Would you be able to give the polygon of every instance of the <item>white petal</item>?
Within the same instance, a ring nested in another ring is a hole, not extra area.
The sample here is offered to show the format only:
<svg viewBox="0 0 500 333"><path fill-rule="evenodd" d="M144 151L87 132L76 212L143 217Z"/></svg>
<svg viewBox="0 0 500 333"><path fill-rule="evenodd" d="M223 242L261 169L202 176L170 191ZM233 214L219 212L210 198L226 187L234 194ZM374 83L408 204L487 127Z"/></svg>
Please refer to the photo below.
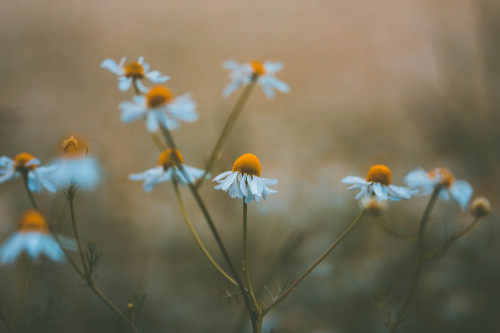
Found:
<svg viewBox="0 0 500 333"><path fill-rule="evenodd" d="M128 90L131 87L132 83L132 78L124 77L120 77L119 80L118 87L119 85L119 90L124 91Z"/></svg>
<svg viewBox="0 0 500 333"><path fill-rule="evenodd" d="M123 68L112 59L106 59L101 63L100 67L103 68L107 69L111 72L117 75L123 75L124 73Z"/></svg>
<svg viewBox="0 0 500 333"><path fill-rule="evenodd" d="M151 111L146 113L146 125L147 129L150 133L154 133L158 131L159 127L158 119L157 118L154 112Z"/></svg>
<svg viewBox="0 0 500 333"><path fill-rule="evenodd" d="M24 249L25 248L24 241L24 233L15 233L10 236L0 248L0 263L4 264L14 262L15 260Z"/></svg>
<svg viewBox="0 0 500 333"><path fill-rule="evenodd" d="M213 179L213 181L217 181L218 182L220 181L227 176L233 172L234 171L227 171L225 172L224 172L220 174Z"/></svg>
<svg viewBox="0 0 500 333"><path fill-rule="evenodd" d="M240 172L234 172L228 177L227 178L222 185L222 190L226 191L233 183L236 179L239 173Z"/></svg>
<svg viewBox="0 0 500 333"><path fill-rule="evenodd" d="M459 203L463 211L467 210L468 203L473 193L473 189L470 184L465 181L461 180L456 180L453 185L450 189L450 193L453 198Z"/></svg>

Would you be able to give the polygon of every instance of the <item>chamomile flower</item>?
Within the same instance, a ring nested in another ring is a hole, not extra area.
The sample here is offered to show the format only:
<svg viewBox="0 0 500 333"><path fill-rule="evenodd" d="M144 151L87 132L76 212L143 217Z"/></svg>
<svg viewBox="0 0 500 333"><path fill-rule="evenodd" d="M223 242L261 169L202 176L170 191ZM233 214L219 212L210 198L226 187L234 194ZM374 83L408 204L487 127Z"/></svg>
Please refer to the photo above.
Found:
<svg viewBox="0 0 500 333"><path fill-rule="evenodd" d="M58 189L66 188L73 184L82 189L87 190L91 190L96 186L100 179L100 169L96 159L87 155L88 148L84 139L80 138L77 140L73 135L69 138L62 141L61 148L61 153L59 158L55 160L53 165L56 166L56 170L52 175L53 181Z"/></svg>
<svg viewBox="0 0 500 333"><path fill-rule="evenodd" d="M192 98L190 92L175 98L170 89L163 85L155 85L143 96L134 96L133 102L123 102L118 105L121 111L121 120L125 123L129 123L141 119L145 119L147 128L150 133L158 131L160 125L167 129L176 129L180 127L179 121L190 122L196 121L198 117L196 110L196 103Z"/></svg>
<svg viewBox="0 0 500 333"><path fill-rule="evenodd" d="M418 169L408 173L404 180L409 188L417 190L417 195L427 195L433 192L436 187L440 185L441 189L439 195L442 200L449 200L450 196L458 202L464 212L473 193L473 189L470 184L462 180L456 180L453 174L447 168L437 168L429 172L422 169Z"/></svg>
<svg viewBox="0 0 500 333"><path fill-rule="evenodd" d="M16 178L23 174L27 175L29 189L33 192L41 192L43 188L44 188L50 192L55 192L56 188L49 178L55 172L56 168L55 166L40 166L40 160L28 153L24 152L17 155L14 159L4 156L0 157L0 183Z"/></svg>
<svg viewBox="0 0 500 333"><path fill-rule="evenodd" d="M167 181L174 180L184 185L188 183L193 183L204 174L204 170L193 167L183 164L184 160L182 155L178 149L171 149L169 148L162 152L158 160L158 166L141 173L131 174L128 178L135 181L144 181L143 188L146 192L150 192L157 184ZM176 165L177 163L181 164L185 172L188 180Z"/></svg>
<svg viewBox="0 0 500 333"><path fill-rule="evenodd" d="M64 254L61 248L53 236L49 234L47 225L41 214L35 210L28 210L23 213L20 220L20 229L8 238L6 242L0 247L0 263L4 264L13 262L24 250L31 259L37 260L39 256L43 254L52 260L60 262L64 260Z"/></svg>
<svg viewBox="0 0 500 333"><path fill-rule="evenodd" d="M409 199L415 191L402 187L396 186L391 184L392 180L391 170L386 165L372 165L368 173L366 179L355 176L349 176L342 179L342 183L353 185L347 188L350 190L360 189L360 192L355 197L355 199L359 199L363 197L370 197L374 195L379 200L387 200L398 201L402 199Z"/></svg>
<svg viewBox="0 0 500 333"><path fill-rule="evenodd" d="M125 91L129 89L134 81L141 92L146 92L147 88L142 84L141 80L145 78L149 79L151 82L156 84L165 82L171 78L168 76L162 76L161 72L157 71L149 71L149 64L144 62L144 57L139 57L138 61L129 63L130 64L125 65L126 58L124 56L119 63L111 59L104 60L101 64L101 68L104 68L117 75L119 80L118 86L121 91Z"/></svg>
<svg viewBox="0 0 500 333"><path fill-rule="evenodd" d="M212 180L219 183L215 188L228 192L229 196L232 198L244 199L247 204L254 200L259 203L261 196L267 201L268 194L278 192L268 187L270 185L274 185L278 183L277 179L260 178L261 170L261 165L257 157L253 154L248 153L241 156L234 162L232 171L223 172Z"/></svg>
<svg viewBox="0 0 500 333"><path fill-rule="evenodd" d="M261 62L256 60L240 64L233 60L228 60L223 63L223 68L232 71L228 74L232 81L225 87L222 93L223 97L227 97L241 86L248 85L251 81L256 80L261 86L266 96L270 99L274 98L275 94L274 89L287 94L290 90L288 85L282 81L274 77L275 73L281 70L285 66L280 62L275 62L269 61Z"/></svg>

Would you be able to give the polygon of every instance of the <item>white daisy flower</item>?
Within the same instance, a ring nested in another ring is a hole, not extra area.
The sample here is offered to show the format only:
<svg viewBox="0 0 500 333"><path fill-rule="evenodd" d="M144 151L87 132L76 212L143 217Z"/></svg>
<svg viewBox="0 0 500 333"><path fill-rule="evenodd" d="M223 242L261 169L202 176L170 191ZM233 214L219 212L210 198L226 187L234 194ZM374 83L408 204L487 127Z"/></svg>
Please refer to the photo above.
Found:
<svg viewBox="0 0 500 333"><path fill-rule="evenodd" d="M264 61L266 62L252 61L241 64L233 60L228 60L223 63L223 68L230 70L229 76L232 80L224 89L222 93L223 97L227 97L241 86L248 85L251 81L256 80L261 86L266 96L270 99L274 98L275 94L273 88L283 93L288 93L290 89L288 85L282 81L274 77L274 74L282 69L285 66L280 62Z"/></svg>
<svg viewBox="0 0 500 333"><path fill-rule="evenodd" d="M83 143L86 141L79 137L79 141L73 136L63 141L61 157L54 161L53 164L56 168L56 170L51 176L51 178L58 189L63 189L75 184L79 189L89 190L93 189L98 183L100 179L100 168L96 159L86 155L88 149L86 144Z"/></svg>
<svg viewBox="0 0 500 333"><path fill-rule="evenodd" d="M355 199L359 199L363 197L370 197L375 195L378 200L387 200L398 201L402 199L410 199L411 195L415 193L416 191L397 186L391 184L392 180L391 170L386 165L373 165L370 169L366 178L367 179L355 176L349 176L342 179L343 184L351 184L352 186L348 187L349 190L360 189L360 192L355 197Z"/></svg>
<svg viewBox="0 0 500 333"><path fill-rule="evenodd" d="M437 168L429 172L422 169L418 169L408 173L404 180L404 181L410 189L414 189L418 191L417 195L427 195L433 192L436 187L440 186L442 189L439 194L440 198L444 200L449 200L451 195L459 204L464 212L473 193L473 189L470 184L462 180L456 180L451 172L445 168Z"/></svg>
<svg viewBox="0 0 500 333"><path fill-rule="evenodd" d="M198 117L196 110L196 103L192 98L190 93L185 94L175 98L170 89L163 85L155 85L143 96L134 96L133 101L120 103L119 107L122 113L121 120L125 123L129 123L136 120L145 118L147 128L150 133L154 133L158 130L160 125L167 129L176 129L180 127L179 121L190 122L196 121Z"/></svg>
<svg viewBox="0 0 500 333"><path fill-rule="evenodd" d="M42 254L54 261L60 262L64 260L64 253L53 236L49 234L47 224L39 212L35 210L28 210L22 214L21 221L20 230L10 236L0 248L0 263L4 264L14 262L19 255L25 250L28 256L35 260Z"/></svg>
<svg viewBox="0 0 500 333"><path fill-rule="evenodd" d="M4 156L0 157L0 183L6 182L6 181L17 178L23 174L27 175L29 189L33 192L41 192L43 188L51 192L57 191L54 185L50 180L50 176L55 172L56 166L40 166L40 160L36 158L32 155L26 152L19 154L14 159Z"/></svg>
<svg viewBox="0 0 500 333"><path fill-rule="evenodd" d="M123 57L119 63L111 59L104 60L101 64L101 68L104 68L117 75L119 80L118 86L121 91L125 91L129 89L134 81L141 92L145 92L149 89L143 85L141 81L142 79L147 78L153 83L157 84L165 82L169 80L170 76L162 76L161 72L157 71L149 71L149 64L144 62L144 58L140 56L137 62L132 62L125 66L126 57Z"/></svg>
<svg viewBox="0 0 500 333"><path fill-rule="evenodd" d="M143 188L146 192L150 192L157 184L167 181L174 180L184 185L188 183L193 183L204 174L204 170L193 167L183 164L184 160L179 150L169 148L162 152L158 160L158 166L141 173L133 174L129 176L129 180L140 181L144 181ZM183 173L176 167L176 162L182 164L184 170L188 178L187 180Z"/></svg>
<svg viewBox="0 0 500 333"><path fill-rule="evenodd" d="M260 178L261 170L261 166L257 157L253 154L248 153L241 156L234 162L232 171L223 172L212 180L220 184L213 188L228 192L229 196L232 198L244 199L247 204L254 200L259 203L261 196L267 201L268 194L278 192L268 187L270 185L274 185L278 183L277 179Z"/></svg>

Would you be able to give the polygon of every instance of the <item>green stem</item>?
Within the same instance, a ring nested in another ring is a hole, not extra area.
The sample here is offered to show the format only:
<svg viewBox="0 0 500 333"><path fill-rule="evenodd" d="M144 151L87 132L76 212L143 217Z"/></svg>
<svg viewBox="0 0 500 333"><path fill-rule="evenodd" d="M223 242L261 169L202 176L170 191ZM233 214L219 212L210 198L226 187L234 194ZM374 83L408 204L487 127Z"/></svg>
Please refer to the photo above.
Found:
<svg viewBox="0 0 500 333"><path fill-rule="evenodd" d="M33 194L29 188L28 183L28 173L25 171L22 172L23 183L28 196L33 206L37 211L41 213L41 211L36 202L34 198Z"/></svg>
<svg viewBox="0 0 500 333"><path fill-rule="evenodd" d="M202 177L199 178L195 185L198 189L201 186L206 177L209 173L213 167L219 154L222 147L230 133L237 119L248 99L256 83L256 78L253 78L251 82L245 87L237 101L226 122L221 133L218 138L216 143L205 165L205 171Z"/></svg>
<svg viewBox="0 0 500 333"><path fill-rule="evenodd" d="M78 251L80 256L81 262L86 278L87 278L90 282L91 278L89 275L89 268L86 261L84 252L82 248L81 241L79 235L74 212L74 203L73 205L74 199L73 195L68 198L70 209L70 213L72 226L75 237L76 243L77 241Z"/></svg>
<svg viewBox="0 0 500 333"><path fill-rule="evenodd" d="M260 316L261 313L260 308L257 301L253 290L249 273L248 264L247 241L247 203L243 202L243 261L244 269L245 273L246 285L248 289L255 308L258 312Z"/></svg>
<svg viewBox="0 0 500 333"><path fill-rule="evenodd" d="M434 190L424 212L420 223L418 235L418 241L417 245L418 249L418 257L414 275L410 289L400 309L396 315L394 322L390 325L389 332L392 333L396 333L399 327L402 322L404 315L412 301L415 295L418 284L419 283L425 259L425 232L429 219L431 213L439 196L440 191L442 190L442 186L437 186Z"/></svg>
<svg viewBox="0 0 500 333"><path fill-rule="evenodd" d="M175 161L174 161L179 170L185 178L187 185L190 190L204 217L208 224L210 229L221 252L234 277L235 280L239 287L245 302L252 324L255 333L255 331L259 315L256 309L254 309L246 291L241 281L241 279L229 255L214 223L203 200L200 195L197 188L191 183L182 163L177 160L177 156L173 154ZM163 127L160 127L167 143L168 147L172 149L176 148L175 142L172 137L169 130Z"/></svg>
<svg viewBox="0 0 500 333"><path fill-rule="evenodd" d="M323 261L326 257L344 238L355 226L361 219L365 215L365 210L362 210L360 213L343 233L339 237L335 242L331 244L329 248L304 272L299 278L278 297L263 311L264 315L270 311L274 307L283 301L296 286L310 273Z"/></svg>
<svg viewBox="0 0 500 333"><path fill-rule="evenodd" d="M165 146L158 136L158 134L157 133L153 133L151 136L157 147L162 153L166 148Z"/></svg>
<svg viewBox="0 0 500 333"><path fill-rule="evenodd" d="M215 268L230 282L234 285L238 287L238 283L230 276L218 265L204 245L197 233L186 211L179 189L178 183L174 180L173 182L174 188L178 202L180 208L185 221L195 241L199 247L206 257Z"/></svg>

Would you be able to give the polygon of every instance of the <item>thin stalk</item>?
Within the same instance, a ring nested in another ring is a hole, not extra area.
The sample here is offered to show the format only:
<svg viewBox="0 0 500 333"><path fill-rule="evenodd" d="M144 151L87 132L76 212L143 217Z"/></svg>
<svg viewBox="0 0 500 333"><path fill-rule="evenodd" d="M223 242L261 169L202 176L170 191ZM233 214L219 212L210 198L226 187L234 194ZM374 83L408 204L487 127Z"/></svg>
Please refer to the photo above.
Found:
<svg viewBox="0 0 500 333"><path fill-rule="evenodd" d="M197 189L202 185L203 181L211 170L219 154L220 150L225 142L235 123L237 119L248 99L252 91L256 84L256 78L253 78L251 82L245 87L237 101L226 122L221 133L218 138L216 143L205 165L205 171L202 177L199 178L195 185Z"/></svg>
<svg viewBox="0 0 500 333"><path fill-rule="evenodd" d="M73 202L74 197L72 196L68 198L68 199L70 207L70 211L71 221L75 237L76 243L77 241L78 251L80 256L81 262L85 275L89 280L89 282L91 278L89 275L89 268L87 262L85 258L85 254L82 248L81 241L79 235L74 212L74 206Z"/></svg>
<svg viewBox="0 0 500 333"><path fill-rule="evenodd" d="M243 263L244 267L243 268L245 272L245 282L248 289L255 308L258 312L260 316L261 311L257 301L253 290L249 273L248 265L247 240L247 203L243 202Z"/></svg>
<svg viewBox="0 0 500 333"><path fill-rule="evenodd" d="M57 241L62 250L72 266L78 274L89 286L100 299L106 304L124 321L130 326L135 333L140 333L132 321L124 315L122 311L107 298L98 288L92 280L90 276L88 276L88 271L83 271L78 266L74 260L68 255L67 251L63 248L60 240L57 234L49 223L47 223L50 231ZM26 190L34 208L43 216L43 214L36 202L27 184L27 176L23 176L23 178ZM74 213L71 214L73 226L76 227L76 223ZM78 247L80 254L82 254L80 243L78 237L76 240L79 246ZM74 228L75 236L77 233L76 228Z"/></svg>
<svg viewBox="0 0 500 333"><path fill-rule="evenodd" d="M134 91L136 95L142 95L142 94L138 87L137 83L137 79L135 78L133 78L133 83Z"/></svg>
<svg viewBox="0 0 500 333"><path fill-rule="evenodd" d="M235 286L239 287L238 283L230 276L218 265L204 245L197 233L186 211L179 189L178 183L174 179L173 184L174 188L178 202L179 206L185 221L194 239L198 246L213 266L230 282Z"/></svg>
<svg viewBox="0 0 500 333"><path fill-rule="evenodd" d="M159 137L157 133L153 133L151 136L157 147L160 151L164 151L166 148L166 147L163 143Z"/></svg>
<svg viewBox="0 0 500 333"><path fill-rule="evenodd" d="M23 183L28 196L34 208L41 213L41 211L36 202L34 198L33 194L29 188L28 183L28 173L25 171L22 172Z"/></svg>
<svg viewBox="0 0 500 333"><path fill-rule="evenodd" d="M329 248L304 272L299 278L278 297L263 311L263 315L267 314L271 309L283 301L294 288L310 273L323 261L326 257L344 238L356 225L361 219L365 215L365 210L362 210L360 213L343 233L339 237L335 242L331 244Z"/></svg>
<svg viewBox="0 0 500 333"><path fill-rule="evenodd" d="M431 213L439 196L441 190L441 186L437 186L434 190L424 212L420 223L418 235L418 241L417 245L418 249L418 257L414 275L411 286L402 306L396 315L394 322L390 326L389 333L396 333L403 319L403 317L414 297L421 275L425 258L425 232L429 219Z"/></svg>
<svg viewBox="0 0 500 333"><path fill-rule="evenodd" d="M208 224L217 244L239 287L249 314L252 323L253 333L259 332L258 323L260 317L256 309L254 309L247 292L243 285L240 277L228 253L208 210L197 189L189 180L189 178L183 166L183 164L178 161L175 154L174 155L175 163L178 168L184 177L189 188L204 217ZM169 148L176 148L175 142L172 137L169 130L163 127L160 127Z"/></svg>
<svg viewBox="0 0 500 333"><path fill-rule="evenodd" d="M478 225L481 220L481 218L476 217L470 224L461 231L457 233L451 237L443 244L425 255L425 259L426 261L434 258L440 255L441 254L455 242L469 232L475 227Z"/></svg>

